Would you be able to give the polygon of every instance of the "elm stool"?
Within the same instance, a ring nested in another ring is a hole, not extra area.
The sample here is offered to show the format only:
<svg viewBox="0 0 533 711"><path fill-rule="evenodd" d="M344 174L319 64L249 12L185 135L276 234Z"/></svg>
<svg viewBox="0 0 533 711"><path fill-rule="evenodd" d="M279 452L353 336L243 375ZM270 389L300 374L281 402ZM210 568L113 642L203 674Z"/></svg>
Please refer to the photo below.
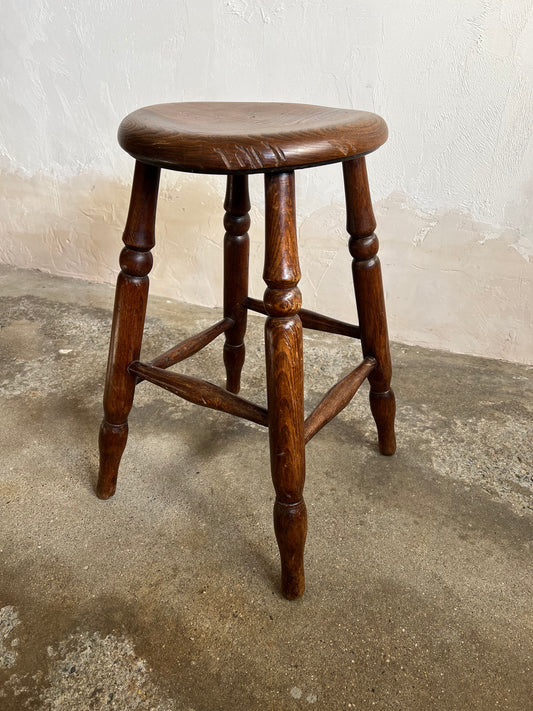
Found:
<svg viewBox="0 0 533 711"><path fill-rule="evenodd" d="M245 103L200 102L155 105L134 111L121 122L118 135L120 144L136 161L130 204L121 251L104 398L104 417L100 430L100 470L96 493L104 500L115 493L118 468L128 435L128 419L136 385L144 379L199 405L230 413L269 428L271 471L275 491L274 526L281 557L282 594L292 600L304 594L303 557L307 526L304 498L305 444L346 406L367 377L370 383L370 407L377 427L380 453L391 456L395 450L395 397L390 387L391 365L377 240L364 157L387 141L387 125L379 116L367 112L285 103ZM148 362L139 361L148 293L160 169L226 175L223 317L219 322ZM340 162L343 167L349 241L359 326L302 309L295 212L294 170ZM302 327L361 339L363 360L355 369L331 388L311 414L304 418ZM267 410L239 396L241 370L245 359L244 339L248 309L266 315L265 333ZM264 173L266 219L264 277L267 287L262 301L248 296L249 211L248 174ZM166 370L194 354L224 332L223 358L227 377L225 389L204 380Z"/></svg>

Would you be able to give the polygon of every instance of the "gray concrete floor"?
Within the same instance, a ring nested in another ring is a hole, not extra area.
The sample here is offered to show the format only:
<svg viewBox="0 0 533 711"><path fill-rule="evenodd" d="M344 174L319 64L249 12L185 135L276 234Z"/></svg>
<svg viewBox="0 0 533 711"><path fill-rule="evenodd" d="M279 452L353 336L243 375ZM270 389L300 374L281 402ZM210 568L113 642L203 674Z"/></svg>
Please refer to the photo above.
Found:
<svg viewBox="0 0 533 711"><path fill-rule="evenodd" d="M308 445L306 497L309 513L306 595L289 603L278 594L278 558L271 522L273 501L266 432L258 426L188 404L146 383L139 387L116 498L102 503L93 494L97 464L97 438L113 290L108 287L1 267L0 271L1 441L0 504L0 708L69 711L103 710L350 709L533 709L532 659L533 441L531 429L533 368L398 345L393 346L398 413L398 454L393 458L380 457L365 391ZM308 408L359 359L359 346L349 340L307 331L305 345ZM203 309L152 299L143 354L152 356L219 317ZM264 403L261 317L251 318L243 395ZM183 366L183 370L223 382L219 340Z"/></svg>

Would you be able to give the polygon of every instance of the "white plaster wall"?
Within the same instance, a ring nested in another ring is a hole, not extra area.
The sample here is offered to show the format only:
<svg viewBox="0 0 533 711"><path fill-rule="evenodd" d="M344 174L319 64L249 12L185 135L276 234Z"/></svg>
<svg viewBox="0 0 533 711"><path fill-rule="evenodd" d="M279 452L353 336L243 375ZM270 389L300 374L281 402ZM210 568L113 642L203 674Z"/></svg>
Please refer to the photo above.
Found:
<svg viewBox="0 0 533 711"><path fill-rule="evenodd" d="M0 262L103 281L114 281L133 161L116 145L116 129L122 116L141 105L172 100L285 100L373 110L386 117L390 128L389 143L368 159L381 241L391 336L397 340L523 362L533 361L533 0L201 0L1 0L0 57L2 108L0 115ZM202 304L220 304L223 179L166 174L162 187L152 289L156 293ZM351 319L354 312L342 201L342 182L338 165L297 174L304 305ZM254 292L261 295L262 227L262 186L260 176L252 180L253 203L252 258Z"/></svg>

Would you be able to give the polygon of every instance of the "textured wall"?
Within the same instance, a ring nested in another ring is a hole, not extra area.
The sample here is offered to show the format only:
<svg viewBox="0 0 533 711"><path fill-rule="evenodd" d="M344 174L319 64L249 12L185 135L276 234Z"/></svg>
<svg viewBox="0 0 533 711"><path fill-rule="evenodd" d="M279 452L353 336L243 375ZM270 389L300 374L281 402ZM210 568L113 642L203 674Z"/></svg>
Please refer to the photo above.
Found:
<svg viewBox="0 0 533 711"><path fill-rule="evenodd" d="M124 114L138 106L161 101L210 99L299 101L373 110L385 116L390 126L390 142L368 160L382 247L391 335L397 340L526 362L533 356L533 0L359 0L355 3L341 0L180 0L94 0L91 4L70 0L3 0L0 34L3 110L0 115L0 261L98 280L113 281L133 164L115 143L116 126ZM170 174L163 181L153 292L205 304L220 303L223 180ZM342 179L337 166L297 174L304 305L351 318L354 312L342 204ZM259 176L252 180L254 202L252 248L254 293L261 294L262 184Z"/></svg>

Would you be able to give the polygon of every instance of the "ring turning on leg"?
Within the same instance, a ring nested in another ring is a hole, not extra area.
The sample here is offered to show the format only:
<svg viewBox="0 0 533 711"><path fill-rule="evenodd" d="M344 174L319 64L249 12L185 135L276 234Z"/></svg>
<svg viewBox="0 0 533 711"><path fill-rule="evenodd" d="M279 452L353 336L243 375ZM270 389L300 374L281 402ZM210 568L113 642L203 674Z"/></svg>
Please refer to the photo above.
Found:
<svg viewBox="0 0 533 711"><path fill-rule="evenodd" d="M274 512L274 525L281 558L282 580L282 593L289 599L299 598L305 589L303 559L307 527L307 517L303 494L305 471L304 418L303 397L303 353L302 324L298 314L301 304L301 295L297 286L300 276L296 237L294 194L294 172L265 175L266 199L266 239L264 279L267 285L263 301L268 315L265 328L269 436L272 478L276 493Z"/></svg>
<svg viewBox="0 0 533 711"><path fill-rule="evenodd" d="M99 434L100 468L96 494L105 500L115 493L119 464L127 441L128 429L127 417L132 407L136 377L127 371L131 362L139 359L142 339L149 284L148 274L152 266L152 256L150 252L155 243L154 238L155 217L160 169L137 162L135 170L129 211L123 238L125 245L120 257L121 272L118 276L104 397L104 417Z"/></svg>
<svg viewBox="0 0 533 711"><path fill-rule="evenodd" d="M248 175L228 175L226 197L224 205L226 212L224 220L226 231L224 239L224 316L232 318L236 323L226 331L223 355L226 372L226 390L237 394L240 389L240 377L245 358L244 338L247 322L247 312L244 302L248 294L249 227L250 223L249 211L250 205L248 190Z"/></svg>
<svg viewBox="0 0 533 711"><path fill-rule="evenodd" d="M391 372L391 364L385 307L380 262L377 255L379 245L377 237L374 232L376 225L371 202L365 160L363 156L343 162L347 213L347 230L350 234L349 247L352 258L352 273L359 320L363 353L365 357L373 356L377 361L377 367L369 374L370 390L370 406L378 431L379 448L382 454L393 455L396 449L394 426L395 412L395 396L390 388Z"/></svg>

